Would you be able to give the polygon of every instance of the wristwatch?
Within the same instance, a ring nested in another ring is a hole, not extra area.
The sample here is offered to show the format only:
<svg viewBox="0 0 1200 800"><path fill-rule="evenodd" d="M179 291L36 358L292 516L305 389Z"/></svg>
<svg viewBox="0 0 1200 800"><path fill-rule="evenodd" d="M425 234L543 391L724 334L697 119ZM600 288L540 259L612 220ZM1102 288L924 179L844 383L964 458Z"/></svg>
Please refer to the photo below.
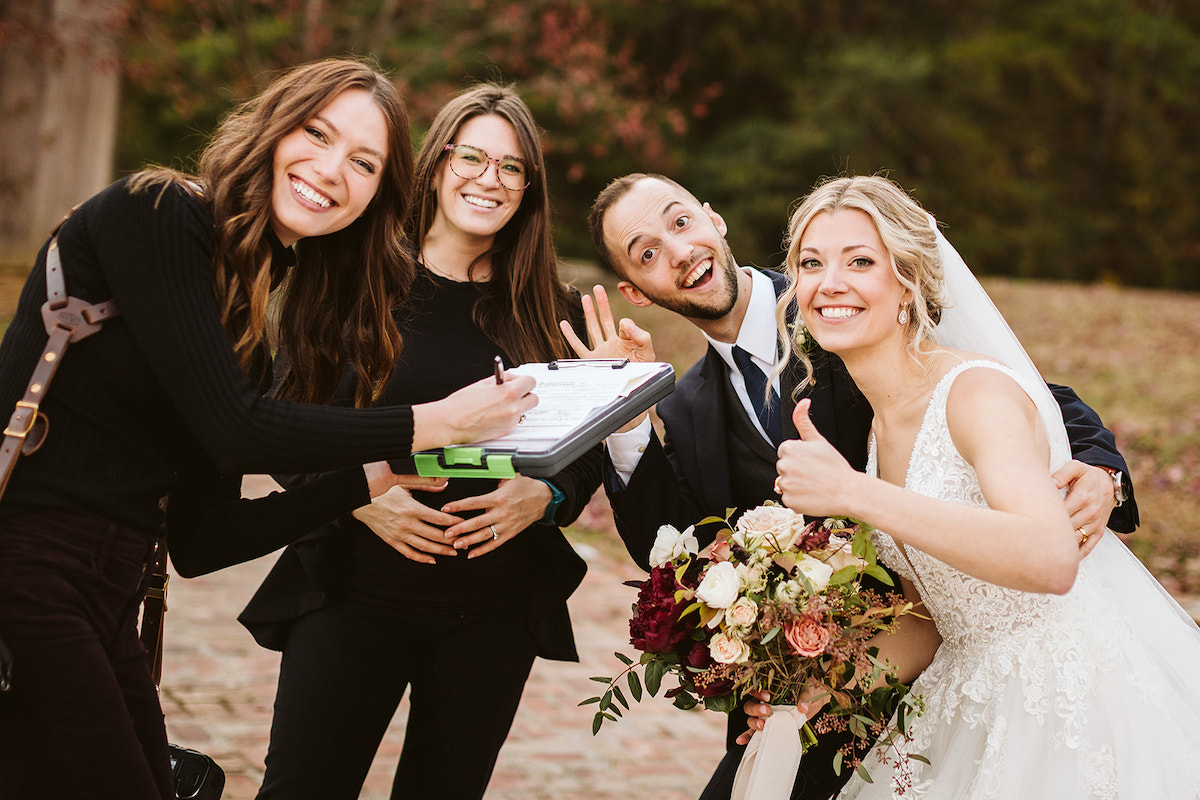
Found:
<svg viewBox="0 0 1200 800"><path fill-rule="evenodd" d="M538 478L549 487L552 493L552 497L546 507L545 513L540 522L542 524L554 525L556 513L565 499L565 494L554 484L547 479Z"/></svg>
<svg viewBox="0 0 1200 800"><path fill-rule="evenodd" d="M1100 467L1108 472L1113 482L1115 508L1119 508L1125 503L1128 498L1128 493L1124 484L1124 477L1121 471L1106 467Z"/></svg>

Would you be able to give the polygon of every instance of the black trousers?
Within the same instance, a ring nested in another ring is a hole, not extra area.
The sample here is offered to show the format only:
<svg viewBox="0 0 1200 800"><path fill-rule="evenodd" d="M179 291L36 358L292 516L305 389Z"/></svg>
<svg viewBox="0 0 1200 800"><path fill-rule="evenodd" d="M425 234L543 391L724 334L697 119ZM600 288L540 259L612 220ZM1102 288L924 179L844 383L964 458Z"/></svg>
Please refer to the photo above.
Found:
<svg viewBox="0 0 1200 800"><path fill-rule="evenodd" d="M13 696L0 696L0 798L155 800L174 797L163 716L136 627L140 605L152 567L153 540L144 533L81 512L57 511L22 514L0 518L0 634L13 653L15 661Z"/></svg>
<svg viewBox="0 0 1200 800"><path fill-rule="evenodd" d="M357 798L381 740L406 690L411 694L404 744L393 782L392 799L475 800L482 797L514 717L537 650L521 603L507 609L499 604L474 613L424 613L378 608L347 601L311 613L294 624L283 654L261 800L333 800Z"/></svg>

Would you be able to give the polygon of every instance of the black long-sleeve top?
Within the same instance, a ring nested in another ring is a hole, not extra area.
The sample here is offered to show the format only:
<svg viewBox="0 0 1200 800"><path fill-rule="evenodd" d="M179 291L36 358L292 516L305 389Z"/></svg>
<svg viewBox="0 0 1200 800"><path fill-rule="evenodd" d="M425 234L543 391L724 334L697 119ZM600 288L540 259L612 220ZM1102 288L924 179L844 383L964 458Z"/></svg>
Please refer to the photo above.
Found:
<svg viewBox="0 0 1200 800"><path fill-rule="evenodd" d="M402 555L359 522L350 521L352 541L348 592L356 599L384 604L401 603L411 608L426 605L460 607L466 597L480 599L502 593L513 584L535 579L528 568L550 538L562 538L556 526L535 524L487 555L467 560L465 552L453 557L438 556L435 566L414 562ZM380 402L416 404L440 397L492 373L495 355L500 355L506 365L516 366L512 358L475 326L471 314L480 293L475 285L441 278L421 268L409 301L398 319L405 343L393 376ZM566 495L554 521L567 525L576 518L600 484L602 449L598 446L548 479ZM496 479L452 478L444 491L437 493L413 492L414 499L438 509L451 500L481 495L496 489ZM576 307L572 309L573 316L583 317Z"/></svg>
<svg viewBox="0 0 1200 800"><path fill-rule="evenodd" d="M239 619L264 646L282 650L292 621L335 598L345 597L383 609L438 613L493 607L497 603L524 597L527 620L544 658L577 660L566 603L587 569L558 528L575 520L600 484L602 448L598 445L548 479L565 495L552 523L534 523L506 541L492 552L477 558L437 556L435 565L410 561L351 516L316 529L313 521L292 531L291 538L312 530L284 552ZM496 354L512 367L516 362L474 325L471 312L479 295L475 285L446 280L420 269L409 301L397 316L405 345L381 402L416 403L442 396L491 373ZM498 487L495 479L452 478L443 493L412 492L417 500L437 509L453 499L482 495ZM296 484L277 498L310 489L331 477L326 475L313 482ZM582 335L582 308L572 305L572 322Z"/></svg>
<svg viewBox="0 0 1200 800"><path fill-rule="evenodd" d="M361 463L409 454L414 434L410 406L350 409L269 400L241 371L222 325L212 287L215 229L209 208L179 184L132 193L126 178L105 189L77 209L58 231L67 293L93 303L114 299L121 316L106 322L100 332L70 347L41 407L50 421L45 443L37 453L20 459L0 507L0 514L55 508L81 509L158 535L162 524L159 499L170 495L189 506L188 489L239 482L242 473L312 471L348 467L315 487L296 516L330 518L369 500ZM46 299L44 247L24 288L14 318L0 346L0 407L6 415L23 393L46 339L39 309ZM208 552L223 564L242 559ZM290 258L291 252L276 244L276 258Z"/></svg>

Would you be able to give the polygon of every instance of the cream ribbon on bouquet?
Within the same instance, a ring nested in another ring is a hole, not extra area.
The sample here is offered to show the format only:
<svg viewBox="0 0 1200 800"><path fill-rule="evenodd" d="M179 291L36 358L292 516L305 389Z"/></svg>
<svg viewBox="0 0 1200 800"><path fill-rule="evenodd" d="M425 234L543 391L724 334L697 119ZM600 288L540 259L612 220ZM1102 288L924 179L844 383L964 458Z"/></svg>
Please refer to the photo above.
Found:
<svg viewBox="0 0 1200 800"><path fill-rule="evenodd" d="M800 732L808 717L794 705L771 705L772 714L766 718L764 729L753 736L744 753L736 773L731 800L786 800L790 798L803 751Z"/></svg>

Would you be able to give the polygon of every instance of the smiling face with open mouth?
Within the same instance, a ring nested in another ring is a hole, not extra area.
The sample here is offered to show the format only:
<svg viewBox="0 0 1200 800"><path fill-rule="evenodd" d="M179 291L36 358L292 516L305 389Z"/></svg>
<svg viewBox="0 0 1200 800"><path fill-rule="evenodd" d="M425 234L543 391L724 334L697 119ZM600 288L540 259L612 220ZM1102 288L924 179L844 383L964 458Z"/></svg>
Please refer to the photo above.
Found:
<svg viewBox="0 0 1200 800"><path fill-rule="evenodd" d="M891 256L870 216L856 208L818 213L803 232L796 254L796 299L807 327L823 349L844 356L852 350L870 346L894 336L903 341L906 332L897 319L901 305L908 302L909 292L899 281L893 271Z"/></svg>
<svg viewBox="0 0 1200 800"><path fill-rule="evenodd" d="M282 243L288 246L303 238L328 234L345 228L364 213L379 188L389 143L389 133L382 110L365 90L348 89L337 96L302 125L282 138L276 146L273 159L272 226Z"/></svg>
<svg viewBox="0 0 1200 800"><path fill-rule="evenodd" d="M619 286L620 292L637 305L643 305L646 300L687 317L699 320L718 320L729 314L738 298L737 264L724 237L725 223L721 217L681 188L653 178L646 178L637 183L606 212L603 224L606 247L615 267L625 280Z"/></svg>
<svg viewBox="0 0 1200 800"><path fill-rule="evenodd" d="M437 193L437 210L426 239L437 239L448 235L471 241L473 247L488 247L495 236L515 215L525 194L525 189L513 190L501 183L497 171L502 167L490 159L480 175L474 178L461 178L450 166L449 154L442 157L434 177L434 187ZM522 160L526 158L513 125L501 117L493 114L474 116L462 123L452 138L453 144L470 146L478 151L481 158L501 160L510 157Z"/></svg>

